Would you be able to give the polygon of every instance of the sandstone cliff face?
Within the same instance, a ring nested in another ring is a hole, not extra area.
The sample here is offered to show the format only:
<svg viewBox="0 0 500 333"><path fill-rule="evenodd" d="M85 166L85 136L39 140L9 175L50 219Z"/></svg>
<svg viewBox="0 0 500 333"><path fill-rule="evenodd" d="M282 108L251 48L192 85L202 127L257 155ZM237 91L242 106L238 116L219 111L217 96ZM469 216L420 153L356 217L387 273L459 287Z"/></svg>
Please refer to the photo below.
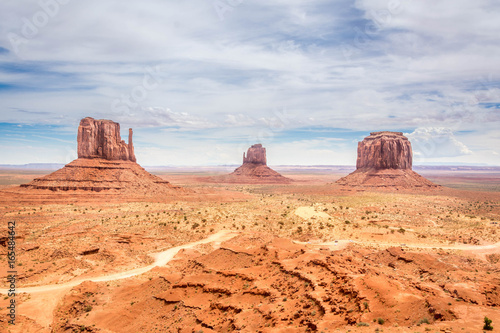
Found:
<svg viewBox="0 0 500 333"><path fill-rule="evenodd" d="M358 143L358 153L356 165L357 169L374 169L378 170L387 169L412 169L412 150L410 141L400 132L385 132L373 132L361 142Z"/></svg>
<svg viewBox="0 0 500 333"><path fill-rule="evenodd" d="M246 157L245 158L245 153L243 153L243 164L247 164L248 163L262 165L267 165L266 153L266 149L261 145L263 144L255 144L250 147L247 151Z"/></svg>
<svg viewBox="0 0 500 333"><path fill-rule="evenodd" d="M125 143L120 136L120 125L110 120L96 120L90 117L88 117L81 120L78 130L78 136L77 140L78 148L78 158L100 158L108 160L119 160L136 162L133 146L132 139L132 129L129 129L129 144Z"/></svg>

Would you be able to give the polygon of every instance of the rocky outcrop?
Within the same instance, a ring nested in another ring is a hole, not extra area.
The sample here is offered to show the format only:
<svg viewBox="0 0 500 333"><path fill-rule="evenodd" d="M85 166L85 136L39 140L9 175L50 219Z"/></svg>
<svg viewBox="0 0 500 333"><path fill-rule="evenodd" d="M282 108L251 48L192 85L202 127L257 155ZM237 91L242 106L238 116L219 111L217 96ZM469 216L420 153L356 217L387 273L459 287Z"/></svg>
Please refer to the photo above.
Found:
<svg viewBox="0 0 500 333"><path fill-rule="evenodd" d="M87 281L74 288L61 300L53 313L54 333L81 331L82 324L92 322L92 329L85 332L151 332L156 331L183 332L361 332L481 332L483 312L492 318L498 318L498 309L488 297L497 297L498 274L486 274L485 271L498 269L478 260L466 259L459 253L436 254L399 248L392 252L371 246L349 245L349 241L319 243L314 241L298 242L295 231L290 230L294 235L294 240L273 237L271 232L246 231L233 238L220 243L211 243L204 252L193 251L185 255L179 255L165 267L155 268L150 279L133 279L121 288L103 288L102 284ZM81 309L87 304L93 304L91 315ZM138 316L131 316L131 303ZM479 271L472 280L470 271ZM304 236L304 241L312 236Z"/></svg>
<svg viewBox="0 0 500 333"><path fill-rule="evenodd" d="M382 132L373 132L362 141L358 143L358 153L356 165L357 169L374 169L378 170L383 169L403 169L412 170L412 149L410 141L400 132L392 132L384 131Z"/></svg>
<svg viewBox="0 0 500 333"><path fill-rule="evenodd" d="M373 132L362 141L358 143L358 150L356 166L357 170L339 180L335 183L348 187L372 188L383 189L411 189L415 188L426 189L438 188L439 186L426 179L412 170L412 149L410 141L400 132L393 132L384 131L380 132Z"/></svg>
<svg viewBox="0 0 500 333"><path fill-rule="evenodd" d="M247 154L243 153L243 164L248 164L267 165L266 153L266 149L261 145L263 144L256 144L252 146L247 150Z"/></svg>
<svg viewBox="0 0 500 333"><path fill-rule="evenodd" d="M232 174L220 176L212 177L207 181L219 183L246 183L251 184L255 183L266 184L283 184L290 183L291 179L285 177L267 166L266 148L263 147L262 144L253 144L247 151L246 156L243 152L243 164L232 172Z"/></svg>
<svg viewBox="0 0 500 333"><path fill-rule="evenodd" d="M120 125L110 120L96 120L90 117L88 117L81 120L78 130L77 142L78 148L78 158L100 158L110 160L136 161L132 139L132 129L129 129L129 135L128 144L120 138Z"/></svg>
<svg viewBox="0 0 500 333"><path fill-rule="evenodd" d="M168 181L149 173L136 163L132 139L132 129L129 129L128 144L121 140L119 124L109 120L98 120L88 117L81 120L78 130L78 158L60 169L46 176L35 179L30 183L21 185L21 187L38 190L65 191L88 191L99 192L103 191L115 193L130 193L144 195L151 195L172 194L181 187L171 185Z"/></svg>

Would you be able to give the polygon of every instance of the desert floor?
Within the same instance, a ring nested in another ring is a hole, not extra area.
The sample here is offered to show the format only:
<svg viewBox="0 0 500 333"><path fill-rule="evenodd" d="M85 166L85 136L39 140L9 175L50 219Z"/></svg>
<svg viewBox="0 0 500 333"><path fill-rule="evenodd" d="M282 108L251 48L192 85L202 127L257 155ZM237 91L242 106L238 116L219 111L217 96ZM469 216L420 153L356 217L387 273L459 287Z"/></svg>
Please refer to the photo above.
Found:
<svg viewBox="0 0 500 333"><path fill-rule="evenodd" d="M157 172L161 177L188 190L176 196L146 197L120 193L57 192L20 189L15 185L29 181L44 172L5 170L0 173L0 211L4 231L0 240L0 269L2 296L0 300L0 331L5 332L373 332L481 332L485 315L492 319L495 330L500 329L500 175L496 172L424 170L418 172L444 187L438 190L423 192L399 191L349 191L334 185L335 180L346 174L345 170L278 170L296 182L286 185L216 184L203 181L217 172ZM7 323L7 221L16 221L17 286L15 327Z"/></svg>

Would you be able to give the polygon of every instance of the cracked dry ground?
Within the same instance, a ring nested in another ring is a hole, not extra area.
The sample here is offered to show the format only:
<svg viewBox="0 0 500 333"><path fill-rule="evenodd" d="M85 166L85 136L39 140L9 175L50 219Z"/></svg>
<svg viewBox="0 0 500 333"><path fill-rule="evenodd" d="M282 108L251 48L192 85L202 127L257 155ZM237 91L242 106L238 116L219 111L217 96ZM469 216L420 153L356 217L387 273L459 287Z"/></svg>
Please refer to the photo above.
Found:
<svg viewBox="0 0 500 333"><path fill-rule="evenodd" d="M342 250L310 247L293 243L289 240L261 234L247 234L223 243L219 249L203 248L181 251L168 267L157 268L141 278L111 283L85 283L77 287L63 299L55 313L53 332L281 332L324 332L339 331L370 332L382 330L386 332L413 332L425 326L428 331L468 328L465 332L478 332L484 315L500 319L500 281L499 277L500 267L496 255L490 255L487 262L472 257L444 252L436 254L407 252L399 248L375 251L352 246Z"/></svg>

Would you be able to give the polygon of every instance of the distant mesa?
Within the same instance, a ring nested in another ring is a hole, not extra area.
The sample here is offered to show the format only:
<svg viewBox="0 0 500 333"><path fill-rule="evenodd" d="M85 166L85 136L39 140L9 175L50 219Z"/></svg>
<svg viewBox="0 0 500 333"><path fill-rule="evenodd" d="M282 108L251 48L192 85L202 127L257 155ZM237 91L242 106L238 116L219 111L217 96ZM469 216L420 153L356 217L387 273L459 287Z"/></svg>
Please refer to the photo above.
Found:
<svg viewBox="0 0 500 333"><path fill-rule="evenodd" d="M152 175L142 168L136 161L132 139L133 131L129 129L128 144L121 140L119 124L110 120L98 120L88 117L81 120L78 130L77 142L78 146L78 158L60 169L46 176L35 179L30 183L21 185L21 187L32 189L42 189L56 191L81 190L99 192L105 190L130 191L148 194L156 194L169 193L180 188L171 184L157 176Z"/></svg>
<svg viewBox="0 0 500 333"><path fill-rule="evenodd" d="M266 150L262 145L263 144L256 144L252 146L247 150L247 154L243 153L243 164L267 165Z"/></svg>
<svg viewBox="0 0 500 333"><path fill-rule="evenodd" d="M383 131L381 132L373 132L362 141L358 143L356 170L347 176L340 179L335 183L352 187L383 188L422 188L426 189L439 188L440 186L433 183L412 170L412 149L410 141L400 132L395 132Z"/></svg>
<svg viewBox="0 0 500 333"><path fill-rule="evenodd" d="M254 183L285 184L290 183L292 180L281 175L267 166L266 148L263 147L262 144L254 144L247 150L246 155L243 152L243 164L232 172L231 174L211 178L211 181L231 183Z"/></svg>

